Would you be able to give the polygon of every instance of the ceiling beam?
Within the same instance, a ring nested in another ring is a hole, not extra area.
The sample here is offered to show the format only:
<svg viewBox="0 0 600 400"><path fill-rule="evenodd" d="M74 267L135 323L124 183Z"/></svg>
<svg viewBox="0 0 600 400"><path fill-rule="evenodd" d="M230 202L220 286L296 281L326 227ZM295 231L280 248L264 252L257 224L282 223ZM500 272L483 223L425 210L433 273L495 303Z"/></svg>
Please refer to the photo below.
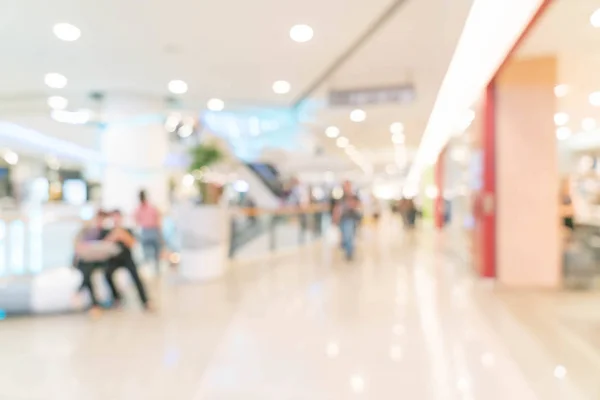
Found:
<svg viewBox="0 0 600 400"><path fill-rule="evenodd" d="M307 99L326 81L341 67L380 29L388 22L391 17L395 15L400 8L408 0L393 0L393 2L381 13L377 19L373 21L361 35L345 49L345 51L336 58L333 61L325 70L325 71L309 84L306 89L295 98L292 103L292 108L297 108Z"/></svg>

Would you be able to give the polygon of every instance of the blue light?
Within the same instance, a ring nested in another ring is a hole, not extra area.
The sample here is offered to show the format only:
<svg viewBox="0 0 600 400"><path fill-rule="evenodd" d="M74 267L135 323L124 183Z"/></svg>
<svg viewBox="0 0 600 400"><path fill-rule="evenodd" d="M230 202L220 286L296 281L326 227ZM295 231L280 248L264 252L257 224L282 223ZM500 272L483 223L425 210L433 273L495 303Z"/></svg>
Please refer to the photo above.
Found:
<svg viewBox="0 0 600 400"><path fill-rule="evenodd" d="M150 126L159 124L163 124L165 118L163 114L157 113L158 114L153 114L137 115L133 117L127 118L112 122L108 123L105 122L97 125L101 129L109 129L117 127L121 127Z"/></svg>
<svg viewBox="0 0 600 400"><path fill-rule="evenodd" d="M71 159L89 162L100 162L102 159L101 153L97 151L91 150L67 141L43 134L35 130L24 127L10 122L0 121L0 138L2 138L4 143L8 141L13 141L20 144L28 145L29 148L48 154L58 155L71 158Z"/></svg>
<svg viewBox="0 0 600 400"><path fill-rule="evenodd" d="M287 149L292 150L297 149L299 144L297 140L301 132L297 117L297 111L289 108L257 108L238 111L205 112L201 117L203 124L212 132L228 141L235 155L244 160L250 161L259 157L265 148Z"/></svg>
<svg viewBox="0 0 600 400"><path fill-rule="evenodd" d="M5 320L7 318L7 314L4 310L0 309L0 321Z"/></svg>

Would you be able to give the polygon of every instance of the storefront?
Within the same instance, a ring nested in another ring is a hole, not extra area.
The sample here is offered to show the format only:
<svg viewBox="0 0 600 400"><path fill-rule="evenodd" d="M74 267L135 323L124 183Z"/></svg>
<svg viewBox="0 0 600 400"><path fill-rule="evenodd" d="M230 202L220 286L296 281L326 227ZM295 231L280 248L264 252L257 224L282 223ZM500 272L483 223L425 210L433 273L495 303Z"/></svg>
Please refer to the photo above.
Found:
<svg viewBox="0 0 600 400"><path fill-rule="evenodd" d="M587 286L592 286L600 272L600 258L595 258L596 233L600 230L600 76L596 72L600 66L600 5L597 1L582 0L578 1L544 1L540 8L480 98L480 105L474 107L476 117L470 131L476 135L470 152L479 185L472 188L473 207L475 220L474 239L475 265L481 276L494 278L504 285L557 288L574 279L585 281ZM575 222L574 234L568 226L571 217Z"/></svg>

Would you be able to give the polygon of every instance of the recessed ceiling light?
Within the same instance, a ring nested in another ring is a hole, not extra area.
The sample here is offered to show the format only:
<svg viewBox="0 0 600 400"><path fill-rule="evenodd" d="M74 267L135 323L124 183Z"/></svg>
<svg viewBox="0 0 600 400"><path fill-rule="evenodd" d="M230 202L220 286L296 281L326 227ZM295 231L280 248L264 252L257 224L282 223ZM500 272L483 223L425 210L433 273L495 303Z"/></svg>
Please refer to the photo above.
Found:
<svg viewBox="0 0 600 400"><path fill-rule="evenodd" d="M290 30L290 35L291 39L295 41L300 43L304 43L309 41L313 38L314 34L313 30L310 26L303 24L293 26Z"/></svg>
<svg viewBox="0 0 600 400"><path fill-rule="evenodd" d="M176 94L183 94L187 92L188 91L188 87L187 83L181 80L171 80L168 85L168 88L171 93Z"/></svg>
<svg viewBox="0 0 600 400"><path fill-rule="evenodd" d="M280 80L281 81L276 81L273 85L273 91L277 94L286 94L290 92L291 88L291 87L290 83L286 81Z"/></svg>
<svg viewBox="0 0 600 400"><path fill-rule="evenodd" d="M225 105L224 101L220 99L214 98L210 99L207 103L207 108L211 111L221 111L224 109Z"/></svg>
<svg viewBox="0 0 600 400"><path fill-rule="evenodd" d="M360 109L355 109L357 110L353 110L350 115L350 119L354 122L361 122L365 121L366 117L366 113L365 111Z"/></svg>
<svg viewBox="0 0 600 400"><path fill-rule="evenodd" d="M61 110L67 108L68 104L68 100L64 97L60 96L51 96L47 99L47 103L50 108L55 109Z"/></svg>
<svg viewBox="0 0 600 400"><path fill-rule="evenodd" d="M590 22L592 26L596 28L600 28L600 9L595 10L590 17Z"/></svg>
<svg viewBox="0 0 600 400"><path fill-rule="evenodd" d="M334 126L329 126L325 131L326 136L330 138L334 138L338 137L340 133L340 129L338 127Z"/></svg>
<svg viewBox="0 0 600 400"><path fill-rule="evenodd" d="M336 142L337 146L341 148L345 148L349 144L349 140L347 138L343 137L338 137Z"/></svg>
<svg viewBox="0 0 600 400"><path fill-rule="evenodd" d="M336 342L329 342L326 349L326 353L329 358L334 358L338 356L340 352L340 348L338 343Z"/></svg>
<svg viewBox="0 0 600 400"><path fill-rule="evenodd" d="M591 105L595 106L600 107L600 92L594 92L589 95L589 101Z"/></svg>
<svg viewBox="0 0 600 400"><path fill-rule="evenodd" d="M64 88L67 84L68 81L66 77L58 73L48 73L47 75L46 73L44 80L47 86L48 86L55 89L60 89Z"/></svg>
<svg viewBox="0 0 600 400"><path fill-rule="evenodd" d="M584 118L582 121L582 129L585 131L590 131L596 129L597 125L597 123L595 119L593 118L591 118L587 117L589 118Z"/></svg>
<svg viewBox="0 0 600 400"><path fill-rule="evenodd" d="M356 393L360 393L364 392L366 384L364 378L361 376L356 374L350 377L350 385L352 389L352 391Z"/></svg>
<svg viewBox="0 0 600 400"><path fill-rule="evenodd" d="M192 125L184 125L177 131L179 136L182 138L186 138L192 135L194 129Z"/></svg>
<svg viewBox="0 0 600 400"><path fill-rule="evenodd" d="M554 93L556 97L564 97L568 94L569 90L569 86L565 84L559 84L554 87Z"/></svg>
<svg viewBox="0 0 600 400"><path fill-rule="evenodd" d="M554 115L554 121L557 126L559 126L567 124L569 121L569 116L568 114L563 112L559 112Z"/></svg>
<svg viewBox="0 0 600 400"><path fill-rule="evenodd" d="M67 23L58 23L54 25L53 30L54 34L60 39L66 41L75 41L79 39L81 35L81 30L75 26L71 24Z"/></svg>
<svg viewBox="0 0 600 400"><path fill-rule="evenodd" d="M73 112L62 110L55 109L51 111L51 118L58 122L72 124L80 124L82 125L87 123L90 121L92 114L90 110L84 109Z"/></svg>
<svg viewBox="0 0 600 400"><path fill-rule="evenodd" d="M390 125L390 132L393 134L400 134L404 132L404 125L400 122L395 122Z"/></svg>
<svg viewBox="0 0 600 400"><path fill-rule="evenodd" d="M570 128L566 127L562 126L564 127L559 127L556 131L556 135L557 139L562 141L567 139L571 136L572 132Z"/></svg>
<svg viewBox="0 0 600 400"><path fill-rule="evenodd" d="M4 153L3 157L6 162L11 165L16 165L18 162L19 158L18 154L12 151L9 150Z"/></svg>
<svg viewBox="0 0 600 400"><path fill-rule="evenodd" d="M556 378L561 380L565 378L567 374L567 371L565 367L561 365L559 365L555 367L554 371L554 375Z"/></svg>

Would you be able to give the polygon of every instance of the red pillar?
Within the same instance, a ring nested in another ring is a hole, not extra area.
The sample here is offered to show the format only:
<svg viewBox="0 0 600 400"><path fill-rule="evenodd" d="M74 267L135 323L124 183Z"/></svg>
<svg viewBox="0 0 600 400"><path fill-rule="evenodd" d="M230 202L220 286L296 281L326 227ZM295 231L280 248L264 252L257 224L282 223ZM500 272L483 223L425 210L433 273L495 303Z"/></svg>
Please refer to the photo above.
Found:
<svg viewBox="0 0 600 400"><path fill-rule="evenodd" d="M496 254L496 169L496 94L496 86L494 79L487 86L483 103L483 128L481 134L481 150L483 155L482 166L482 183L481 192L476 194L474 208L474 214L476 222L474 250L477 269L482 277L493 278L497 277ZM544 0L540 7L511 50L496 75L497 76L506 64L538 20L546 10L553 0Z"/></svg>
<svg viewBox="0 0 600 400"><path fill-rule="evenodd" d="M483 107L483 123L482 142L481 142L483 157L482 174L482 189L480 196L478 207L479 242L480 272L482 277L492 278L496 276L496 173L495 169L496 165L496 143L495 139L496 129L496 123L495 84L492 79L486 90Z"/></svg>

